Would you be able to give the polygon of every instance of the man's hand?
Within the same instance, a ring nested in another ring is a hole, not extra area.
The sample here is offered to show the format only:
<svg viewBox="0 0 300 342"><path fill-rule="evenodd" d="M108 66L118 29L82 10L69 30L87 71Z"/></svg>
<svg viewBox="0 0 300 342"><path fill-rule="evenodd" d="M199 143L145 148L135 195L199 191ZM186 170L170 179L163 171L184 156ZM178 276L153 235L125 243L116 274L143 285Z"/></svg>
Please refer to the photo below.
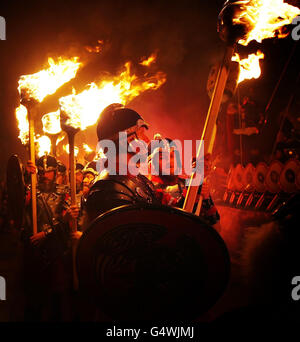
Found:
<svg viewBox="0 0 300 342"><path fill-rule="evenodd" d="M73 220L76 220L78 218L79 214L79 207L77 205L74 205L70 206L68 210L66 212L64 216L64 220L65 222L69 222Z"/></svg>
<svg viewBox="0 0 300 342"><path fill-rule="evenodd" d="M45 236L45 232L40 232L30 237L30 239L31 243L35 246L39 245L44 239L46 235Z"/></svg>
<svg viewBox="0 0 300 342"><path fill-rule="evenodd" d="M28 160L26 166L26 171L30 174L36 174L37 172L37 168L35 164L32 162L34 161Z"/></svg>
<svg viewBox="0 0 300 342"><path fill-rule="evenodd" d="M77 242L81 237L83 233L80 231L75 231L77 232L72 232L71 234L71 238L73 242Z"/></svg>

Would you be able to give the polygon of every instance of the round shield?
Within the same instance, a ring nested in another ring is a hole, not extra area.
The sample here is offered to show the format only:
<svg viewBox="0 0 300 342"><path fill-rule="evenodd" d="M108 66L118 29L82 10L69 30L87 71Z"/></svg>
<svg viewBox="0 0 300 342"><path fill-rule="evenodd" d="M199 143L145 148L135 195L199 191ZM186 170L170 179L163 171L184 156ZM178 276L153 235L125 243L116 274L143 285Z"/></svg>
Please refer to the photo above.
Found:
<svg viewBox="0 0 300 342"><path fill-rule="evenodd" d="M246 167L244 171L242 181L244 189L248 191L253 191L254 189L254 184L255 166L254 168L253 164L249 163Z"/></svg>
<svg viewBox="0 0 300 342"><path fill-rule="evenodd" d="M298 160L294 159L290 159L290 160L286 162L282 171L280 175L280 184L281 186L283 191L288 193L292 193L297 191L296 179L298 174L300 171L300 164Z"/></svg>
<svg viewBox="0 0 300 342"><path fill-rule="evenodd" d="M230 271L230 262L226 245L218 233L196 216L175 208L142 206L136 207L126 205L109 211L96 218L85 232L79 242L77 253L77 268L80 288L82 292L94 300L100 310L114 320L188 319L195 318L210 309L223 293L228 283Z"/></svg>
<svg viewBox="0 0 300 342"><path fill-rule="evenodd" d="M255 170L253 183L254 183L255 190L258 192L265 192L266 188L265 182L266 176L268 172L268 168L267 164L262 162L258 164Z"/></svg>
<svg viewBox="0 0 300 342"><path fill-rule="evenodd" d="M243 180L245 170L243 166L240 164L238 164L235 169L234 172L233 180L235 187L237 191L242 191L244 189Z"/></svg>
<svg viewBox="0 0 300 342"><path fill-rule="evenodd" d="M268 172L266 176L265 182L267 190L272 193L277 193L281 190L279 181L281 172L282 172L283 166L284 165L280 162L276 160L272 162L269 168Z"/></svg>
<svg viewBox="0 0 300 342"><path fill-rule="evenodd" d="M23 176L22 167L19 159L17 155L14 155L9 158L7 165L7 182L8 204L9 212L11 217L14 221L15 227L19 228L21 225L23 220L23 216L25 205L25 186Z"/></svg>

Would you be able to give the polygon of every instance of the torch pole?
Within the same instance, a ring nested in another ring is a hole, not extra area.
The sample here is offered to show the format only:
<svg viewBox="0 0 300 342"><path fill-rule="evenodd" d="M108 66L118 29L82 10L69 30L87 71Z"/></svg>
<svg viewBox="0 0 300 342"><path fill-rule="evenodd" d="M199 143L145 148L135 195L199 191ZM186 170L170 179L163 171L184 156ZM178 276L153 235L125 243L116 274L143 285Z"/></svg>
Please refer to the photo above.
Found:
<svg viewBox="0 0 300 342"><path fill-rule="evenodd" d="M234 51L234 45L226 46L224 57L221 65L219 69L209 108L201 137L201 142L198 149L197 154L197 161L201 157L201 153L204 146L204 154L212 153L213 148L215 139L216 131L216 123L221 103L227 80L229 74L229 70L230 64ZM192 213L193 211L197 196L199 187L199 185L194 186L192 183L196 175L197 170L194 170L191 176L189 185L183 208L184 210ZM198 203L197 214L201 213L200 212L200 207L202 203L202 198L200 195L200 199Z"/></svg>
<svg viewBox="0 0 300 342"><path fill-rule="evenodd" d="M55 158L56 156L56 144L58 136L58 134L50 134L48 135L51 141L51 153Z"/></svg>
<svg viewBox="0 0 300 342"><path fill-rule="evenodd" d="M75 170L75 136L76 132L74 131L68 131L69 149L69 159L70 179L70 183L71 201L71 205L76 205L76 191ZM76 266L76 247L77 247L75 242L74 241L72 245L73 275L73 286L76 291L78 288L78 280ZM73 233L77 231L77 221L78 220L74 219L71 226L71 229Z"/></svg>
<svg viewBox="0 0 300 342"><path fill-rule="evenodd" d="M37 234L37 197L36 199L37 191L37 177L36 173L32 174L31 175L31 190L32 218L33 234ZM35 155L34 128L34 110L31 106L30 108L27 108L28 112L29 128L29 135L30 155L30 159L35 165Z"/></svg>

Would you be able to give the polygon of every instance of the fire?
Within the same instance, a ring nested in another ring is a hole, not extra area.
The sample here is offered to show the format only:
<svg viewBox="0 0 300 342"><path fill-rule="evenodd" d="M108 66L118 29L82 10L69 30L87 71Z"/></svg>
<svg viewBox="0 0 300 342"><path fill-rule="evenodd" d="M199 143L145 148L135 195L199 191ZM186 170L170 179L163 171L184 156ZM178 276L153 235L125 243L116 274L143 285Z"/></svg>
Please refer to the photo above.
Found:
<svg viewBox="0 0 300 342"><path fill-rule="evenodd" d="M69 153L69 144L65 144L67 145L63 145L63 149L68 155ZM76 146L75 145L74 152L75 157L77 157L79 152L79 148Z"/></svg>
<svg viewBox="0 0 300 342"><path fill-rule="evenodd" d="M38 157L41 157L46 154L50 154L51 148L51 142L50 138L46 136L41 136L43 137L39 137L36 141L37 145L37 153Z"/></svg>
<svg viewBox="0 0 300 342"><path fill-rule="evenodd" d="M84 151L87 153L92 153L93 151L87 144L83 144Z"/></svg>
<svg viewBox="0 0 300 342"><path fill-rule="evenodd" d="M60 111L58 110L59 111L49 113L44 115L42 118L43 127L43 131L46 133L56 135L54 134L58 134L61 132L60 117Z"/></svg>
<svg viewBox="0 0 300 342"><path fill-rule="evenodd" d="M64 140L65 136L63 133L61 136L60 135L56 141L56 146L62 141Z"/></svg>
<svg viewBox="0 0 300 342"><path fill-rule="evenodd" d="M48 95L54 94L59 87L68 82L75 77L78 70L81 65L82 64L77 61L79 57L75 57L69 60L66 60L60 57L56 63L51 57L48 60L49 67L45 69L31 75L24 75L20 77L18 90L21 94L25 93L30 98L37 100L38 102L42 102L44 98Z"/></svg>
<svg viewBox="0 0 300 342"><path fill-rule="evenodd" d="M67 117L65 124L69 126L83 130L97 122L99 115L105 107L113 103L119 103L126 104L143 92L150 89L157 90L166 80L165 73L159 72L152 77L141 80L135 75L131 75L130 70L130 64L128 61L125 65L125 70L120 75L108 80L104 80L98 84L94 83L90 84L88 89L79 94L74 93L66 97L61 98L59 101L62 113Z"/></svg>
<svg viewBox="0 0 300 342"><path fill-rule="evenodd" d="M248 58L242 59L240 59L240 57L237 53L232 57L232 61L235 61L239 63L240 67L240 72L239 76L238 83L240 83L246 79L259 78L261 74L261 70L259 62L259 60L264 58L264 54L260 51L256 51L258 53L249 55Z"/></svg>
<svg viewBox="0 0 300 342"><path fill-rule="evenodd" d="M282 33L282 28L286 25L290 24L295 17L300 14L300 9L286 3L282 0L249 0L247 1L241 1L238 3L241 11L237 17L233 19L233 24L241 24L245 27L247 32L245 37L239 41L239 43L246 46L250 41L255 40L260 43L263 39L275 37L278 32L280 37L285 37Z"/></svg>
<svg viewBox="0 0 300 342"><path fill-rule="evenodd" d="M147 66L149 66L156 61L157 53L155 53L151 54L147 59L142 60L139 64L145 66L149 67Z"/></svg>
<svg viewBox="0 0 300 342"><path fill-rule="evenodd" d="M28 143L29 139L29 128L28 115L26 107L22 105L21 105L15 110L17 120L18 122L19 134L18 138L21 140L22 144L26 145Z"/></svg>

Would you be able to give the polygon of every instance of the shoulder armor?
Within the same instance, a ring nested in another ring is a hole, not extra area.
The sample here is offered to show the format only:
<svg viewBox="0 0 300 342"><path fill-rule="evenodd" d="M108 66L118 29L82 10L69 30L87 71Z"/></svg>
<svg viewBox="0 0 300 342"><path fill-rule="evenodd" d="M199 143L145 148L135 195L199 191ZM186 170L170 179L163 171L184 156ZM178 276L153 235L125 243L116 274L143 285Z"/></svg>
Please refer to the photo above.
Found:
<svg viewBox="0 0 300 342"><path fill-rule="evenodd" d="M106 173L107 174L101 174L91 188L87 200L87 211L93 212L93 216L98 215L106 211L125 204L135 204L141 202L152 204L156 204L155 192L151 190L153 186L146 177L142 176L132 177L121 175L116 175L112 176Z"/></svg>

